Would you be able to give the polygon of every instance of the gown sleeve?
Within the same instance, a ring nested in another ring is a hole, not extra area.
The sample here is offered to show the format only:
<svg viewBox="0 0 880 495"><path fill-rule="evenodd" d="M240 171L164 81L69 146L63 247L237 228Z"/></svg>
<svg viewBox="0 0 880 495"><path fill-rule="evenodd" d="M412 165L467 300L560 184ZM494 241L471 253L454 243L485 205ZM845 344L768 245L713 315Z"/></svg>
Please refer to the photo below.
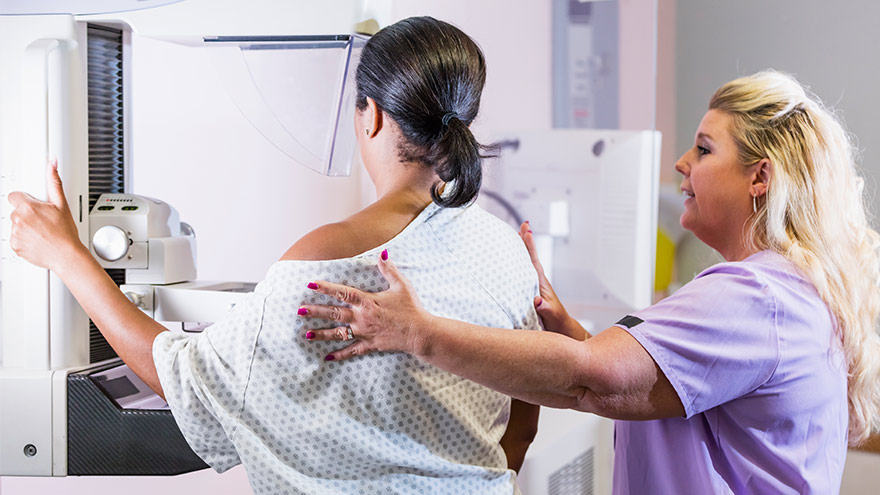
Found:
<svg viewBox="0 0 880 495"><path fill-rule="evenodd" d="M233 443L237 428L241 423L241 413L248 376L244 376L249 367L261 328L267 294L259 288L246 299L234 307L225 319L212 325L199 334L185 334L164 332L155 338L152 349L153 357L166 400L183 435L193 451L216 471L223 472L241 462Z"/></svg>

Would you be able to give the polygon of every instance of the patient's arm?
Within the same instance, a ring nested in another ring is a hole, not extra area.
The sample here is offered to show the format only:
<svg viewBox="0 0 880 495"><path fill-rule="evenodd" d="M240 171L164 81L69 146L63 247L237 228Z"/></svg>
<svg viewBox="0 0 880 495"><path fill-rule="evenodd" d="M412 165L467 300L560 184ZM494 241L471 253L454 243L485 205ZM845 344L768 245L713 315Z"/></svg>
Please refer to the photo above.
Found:
<svg viewBox="0 0 880 495"><path fill-rule="evenodd" d="M510 416L507 429L500 443L506 454L509 469L519 472L528 449L537 433L540 406L515 399L511 402Z"/></svg>

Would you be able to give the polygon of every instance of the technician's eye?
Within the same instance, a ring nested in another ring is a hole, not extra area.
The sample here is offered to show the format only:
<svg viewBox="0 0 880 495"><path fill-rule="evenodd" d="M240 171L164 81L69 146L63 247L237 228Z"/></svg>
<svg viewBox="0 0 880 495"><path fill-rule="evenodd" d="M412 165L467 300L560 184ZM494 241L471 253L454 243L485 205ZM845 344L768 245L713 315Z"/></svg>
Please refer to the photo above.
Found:
<svg viewBox="0 0 880 495"><path fill-rule="evenodd" d="M702 156L710 153L710 151L708 148L701 146L697 146L698 154Z"/></svg>

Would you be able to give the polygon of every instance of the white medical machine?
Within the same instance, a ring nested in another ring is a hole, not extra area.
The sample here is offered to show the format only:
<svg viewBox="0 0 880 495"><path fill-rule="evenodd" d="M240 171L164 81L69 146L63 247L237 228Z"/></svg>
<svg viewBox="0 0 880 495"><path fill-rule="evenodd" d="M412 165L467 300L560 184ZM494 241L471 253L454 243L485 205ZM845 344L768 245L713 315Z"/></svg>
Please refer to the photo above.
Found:
<svg viewBox="0 0 880 495"><path fill-rule="evenodd" d="M300 164L326 175L348 175L354 150L352 77L366 37L352 33L378 28L375 12L386 7L363 0L269 0L250 2L227 0L102 0L31 2L21 0L0 3L0 237L0 316L0 348L0 475L61 476L72 475L177 474L207 467L187 446L165 404L124 366L60 280L53 274L19 259L11 250L8 193L17 189L45 199L46 162L55 156L80 238L132 302L160 322L209 323L221 318L253 285L237 283L196 281L195 234L172 207L158 200L129 194L129 93L133 35L179 44L212 61L230 97L245 119L276 148Z"/></svg>
<svg viewBox="0 0 880 495"><path fill-rule="evenodd" d="M652 298L657 222L660 132L654 131L556 129L549 130L497 132L494 136L500 147L499 156L485 164L486 181L479 200L483 207L508 221L518 229L522 221L529 220L545 272L568 311L591 333L602 331L633 311L649 306ZM522 492L532 495L610 494L613 452L613 423L609 420L587 413L543 407L541 411L537 437L529 450L518 479Z"/></svg>

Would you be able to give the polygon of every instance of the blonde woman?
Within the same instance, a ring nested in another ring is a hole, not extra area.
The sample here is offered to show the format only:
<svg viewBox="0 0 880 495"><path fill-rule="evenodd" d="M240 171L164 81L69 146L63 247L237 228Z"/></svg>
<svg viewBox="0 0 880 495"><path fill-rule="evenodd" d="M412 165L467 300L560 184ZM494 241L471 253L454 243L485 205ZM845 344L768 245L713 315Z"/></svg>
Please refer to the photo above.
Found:
<svg viewBox="0 0 880 495"><path fill-rule="evenodd" d="M880 397L878 317L878 234L868 226L850 138L836 117L792 78L773 70L729 82L715 93L697 131L694 145L675 165L684 178L680 188L687 197L681 223L727 259L706 270L667 299L627 317L592 338L566 312L541 274L542 297L535 302L547 328L559 333L501 331L436 317L425 311L409 285L390 261L378 264L392 286L384 293L371 294L319 281L318 291L346 300L352 308L332 313L320 305L307 307L311 316L332 316L350 327L358 342L332 355L339 360L378 350L402 350L438 366L525 401L586 411L617 419L614 493L838 493L848 444L863 442L877 422ZM533 253L533 240L525 224L520 233ZM322 330L316 338L333 340L333 334Z"/></svg>

